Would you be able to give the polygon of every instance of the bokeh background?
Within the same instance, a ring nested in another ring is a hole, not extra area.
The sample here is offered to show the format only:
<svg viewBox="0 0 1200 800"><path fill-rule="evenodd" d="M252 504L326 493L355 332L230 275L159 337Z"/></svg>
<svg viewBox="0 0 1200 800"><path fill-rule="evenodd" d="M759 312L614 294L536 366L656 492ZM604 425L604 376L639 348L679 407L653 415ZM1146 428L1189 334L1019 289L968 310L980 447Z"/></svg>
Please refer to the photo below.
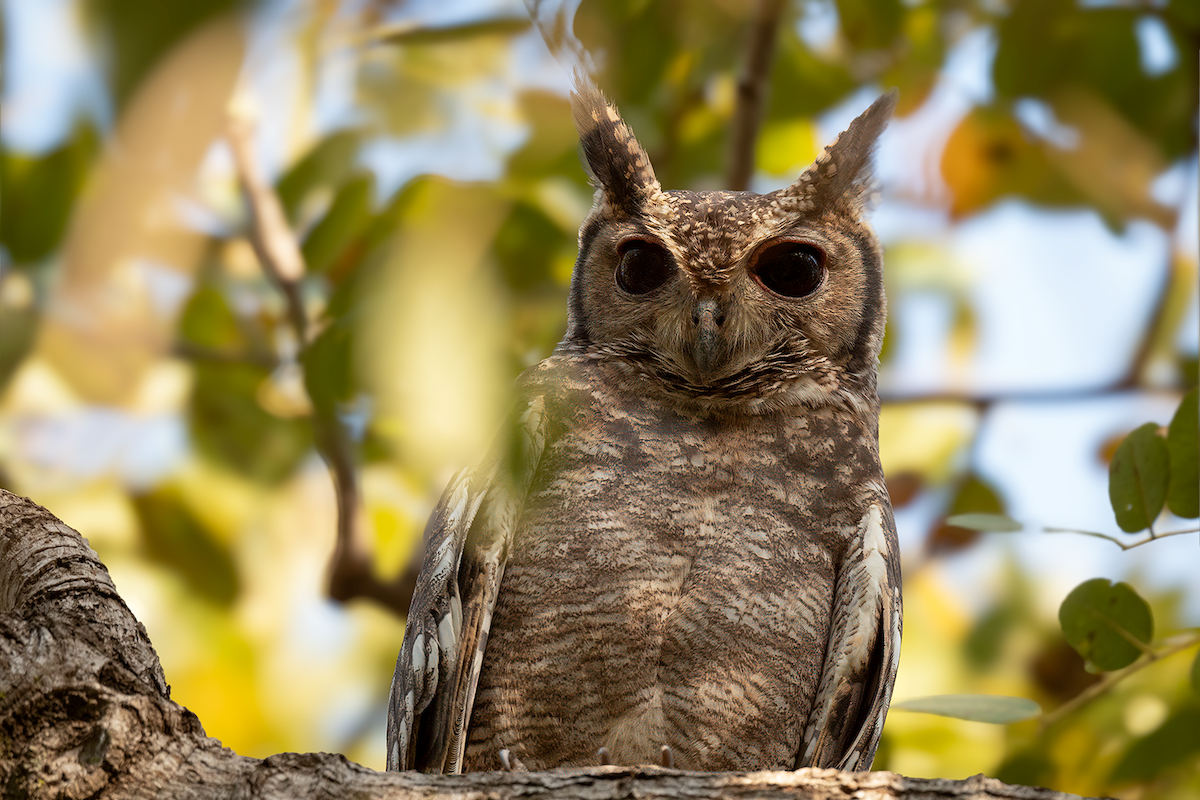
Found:
<svg viewBox="0 0 1200 800"><path fill-rule="evenodd" d="M337 515L330 477L314 448L312 389L337 406L360 462L372 570L384 581L402 573L445 479L480 457L504 413L513 376L548 353L561 334L577 228L591 203L566 100L570 80L516 0L205 0L5 0L0 170L0 485L37 500L89 538L156 646L175 698L198 714L208 733L246 756L325 749L382 768L386 696L404 619L367 599L336 604L325 593ZM1193 534L1126 551L1098 538L1043 532L1047 525L1121 535L1107 501L1107 463L1123 435L1148 420L1165 425L1197 377L1197 89L1200 6L1191 0L796 0L783 4L751 187L764 192L786 184L878 93L897 85L901 106L878 151L883 194L872 218L886 246L889 325L881 369L881 444L905 559L905 639L896 699L963 691L1031 697L1052 711L1097 680L1061 638L1056 609L1073 586L1094 576L1130 581L1153 605L1159 640L1200 625L1200 552ZM875 765L914 776L962 777L979 772L1086 794L1183 799L1200 791L1200 740L1198 691L1188 685L1196 648L1152 665L1057 721L998 726L895 711ZM754 2L582 2L543 4L563 14L669 188L722 188L729 159L729 131ZM226 137L230 109L253 121L253 144L303 249L303 299L321 334L307 357L247 238L248 215ZM944 524L948 513L1002 511L1025 525L1021 533L981 534ZM1165 514L1156 531L1196 527Z"/></svg>

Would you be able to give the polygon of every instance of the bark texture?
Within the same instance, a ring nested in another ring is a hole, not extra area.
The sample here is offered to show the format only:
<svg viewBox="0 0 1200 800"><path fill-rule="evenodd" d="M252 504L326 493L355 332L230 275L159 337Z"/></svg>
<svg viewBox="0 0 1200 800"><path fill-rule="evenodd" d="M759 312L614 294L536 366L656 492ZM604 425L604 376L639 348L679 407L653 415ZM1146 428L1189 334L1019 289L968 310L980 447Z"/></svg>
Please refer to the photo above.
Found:
<svg viewBox="0 0 1200 800"><path fill-rule="evenodd" d="M205 735L199 718L173 701L149 636L117 593L105 567L78 533L37 505L0 488L0 794L4 798L246 798L428 798L435 800L536 797L600 800L626 798L769 798L873 800L877 798L1057 800L1073 796L1043 789L1008 785L981 775L963 781L912 779L888 772L860 773L806 769L791 772L719 773L684 772L647 767L600 767L537 773L479 773L451 776L375 772L333 753L281 754L261 760L240 756Z"/></svg>

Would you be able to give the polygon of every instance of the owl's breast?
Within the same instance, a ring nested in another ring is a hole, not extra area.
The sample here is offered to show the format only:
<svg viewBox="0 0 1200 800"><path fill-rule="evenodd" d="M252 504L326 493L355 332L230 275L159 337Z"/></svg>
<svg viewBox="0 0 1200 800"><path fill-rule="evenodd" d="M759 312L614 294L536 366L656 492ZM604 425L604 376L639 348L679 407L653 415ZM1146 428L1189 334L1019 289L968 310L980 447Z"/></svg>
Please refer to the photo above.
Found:
<svg viewBox="0 0 1200 800"><path fill-rule="evenodd" d="M486 750L509 746L530 768L593 762L596 749L607 745L617 763L654 763L663 744L671 746L681 767L734 770L769 763L791 769L817 685L825 651L839 548L820 487L822 467L795 469L795 448L782 422L770 419L727 421L689 418L651 403L617 404L602 395L589 405L575 404L568 422L548 446L523 511L502 582L472 720L471 752L486 760Z"/></svg>

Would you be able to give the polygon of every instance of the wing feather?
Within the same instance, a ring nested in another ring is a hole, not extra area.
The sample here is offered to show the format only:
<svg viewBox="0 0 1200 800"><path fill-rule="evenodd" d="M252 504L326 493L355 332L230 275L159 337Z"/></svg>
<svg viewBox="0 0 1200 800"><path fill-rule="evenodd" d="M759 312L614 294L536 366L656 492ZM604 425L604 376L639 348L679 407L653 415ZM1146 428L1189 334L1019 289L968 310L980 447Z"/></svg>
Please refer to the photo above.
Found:
<svg viewBox="0 0 1200 800"><path fill-rule="evenodd" d="M854 562L839 577L835 592L829 644L821 679L797 765L865 770L870 768L883 726L898 665L902 619L900 579L894 521L886 504L872 503L859 525L861 547Z"/></svg>
<svg viewBox="0 0 1200 800"><path fill-rule="evenodd" d="M389 698L387 767L391 770L417 769L428 772L461 772L466 735L491 618L516 524L546 442L545 404L540 395L524 403L520 413L503 431L498 445L481 468L459 472L450 482L426 525L424 559L411 606Z"/></svg>

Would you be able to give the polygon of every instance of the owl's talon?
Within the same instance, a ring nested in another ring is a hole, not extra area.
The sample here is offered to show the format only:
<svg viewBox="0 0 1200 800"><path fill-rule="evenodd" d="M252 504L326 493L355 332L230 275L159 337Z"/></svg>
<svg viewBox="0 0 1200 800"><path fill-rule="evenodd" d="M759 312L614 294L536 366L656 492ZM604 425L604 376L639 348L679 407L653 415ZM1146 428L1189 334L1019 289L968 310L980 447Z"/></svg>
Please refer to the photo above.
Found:
<svg viewBox="0 0 1200 800"><path fill-rule="evenodd" d="M670 746L663 745L660 751L662 766L668 769L674 769L674 760L673 751Z"/></svg>
<svg viewBox="0 0 1200 800"><path fill-rule="evenodd" d="M607 766L612 764L612 758L610 750L606 746L602 746L597 750L596 757L600 766Z"/></svg>
<svg viewBox="0 0 1200 800"><path fill-rule="evenodd" d="M502 771L508 772L523 771L527 771L526 768L519 758L512 754L508 748L503 748L498 751L499 759L501 763Z"/></svg>

